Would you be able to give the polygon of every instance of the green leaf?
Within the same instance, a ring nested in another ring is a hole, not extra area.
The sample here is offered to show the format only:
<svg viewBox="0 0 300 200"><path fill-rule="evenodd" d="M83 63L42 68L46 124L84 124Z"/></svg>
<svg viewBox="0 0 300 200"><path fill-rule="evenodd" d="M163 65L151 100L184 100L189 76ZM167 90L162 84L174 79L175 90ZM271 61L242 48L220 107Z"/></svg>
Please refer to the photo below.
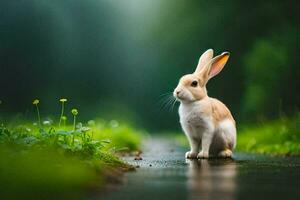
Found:
<svg viewBox="0 0 300 200"><path fill-rule="evenodd" d="M76 131L71 131L71 134L74 135L81 135L83 133L79 130L74 130Z"/></svg>
<svg viewBox="0 0 300 200"><path fill-rule="evenodd" d="M55 133L57 133L57 135L67 136L72 134L72 131L69 131L59 130Z"/></svg>
<svg viewBox="0 0 300 200"><path fill-rule="evenodd" d="M104 140L99 141L102 143L110 143L112 142L108 139Z"/></svg>

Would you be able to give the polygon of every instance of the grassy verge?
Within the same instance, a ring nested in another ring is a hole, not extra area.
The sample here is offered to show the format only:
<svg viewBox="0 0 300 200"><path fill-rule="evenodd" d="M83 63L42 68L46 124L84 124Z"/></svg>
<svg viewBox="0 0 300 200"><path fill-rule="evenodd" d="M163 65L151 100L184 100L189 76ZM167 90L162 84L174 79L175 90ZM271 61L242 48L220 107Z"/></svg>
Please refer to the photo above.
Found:
<svg viewBox="0 0 300 200"><path fill-rule="evenodd" d="M284 118L277 120L263 123L256 125L242 126L238 134L238 140L237 149L238 151L255 153L275 155L298 156L300 155L300 115L293 118Z"/></svg>
<svg viewBox="0 0 300 200"><path fill-rule="evenodd" d="M272 155L289 156L300 156L300 115L293 118L283 118L276 120L253 125L242 125L238 130L238 135L237 146L236 151L240 152L251 153L255 153ZM179 144L183 146L188 147L188 142L184 134L176 134L175 139Z"/></svg>
<svg viewBox="0 0 300 200"><path fill-rule="evenodd" d="M34 198L53 199L82 199L88 189L95 188L100 188L105 182L105 178L115 170L129 170L133 168L121 160L115 155L120 151L133 151L139 149L141 133L126 124L120 124L116 121L106 122L101 120L90 121L86 124L77 123L74 119L74 125L54 125L49 121L45 121L40 124L23 123L18 125L12 124L6 126L2 125L0 129L0 188L1 196L7 199Z"/></svg>

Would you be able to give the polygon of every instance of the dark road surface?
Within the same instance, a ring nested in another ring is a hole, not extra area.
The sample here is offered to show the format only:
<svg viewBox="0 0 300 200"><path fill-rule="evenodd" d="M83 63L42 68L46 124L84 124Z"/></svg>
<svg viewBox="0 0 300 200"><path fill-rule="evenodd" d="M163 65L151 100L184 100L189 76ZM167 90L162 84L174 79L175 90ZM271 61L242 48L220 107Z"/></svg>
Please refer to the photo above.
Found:
<svg viewBox="0 0 300 200"><path fill-rule="evenodd" d="M253 200L262 199L300 199L300 158L284 158L242 154L235 154L233 160L220 160L215 159L207 160L184 160L185 149L181 148L174 143L164 138L155 138L145 142L142 156L143 160L139 161L134 161L133 157L124 158L131 164L140 166L136 172L126 173L122 184L118 185L115 189L95 199L116 200L137 200L183 199L219 199L223 200L240 199L249 199Z"/></svg>

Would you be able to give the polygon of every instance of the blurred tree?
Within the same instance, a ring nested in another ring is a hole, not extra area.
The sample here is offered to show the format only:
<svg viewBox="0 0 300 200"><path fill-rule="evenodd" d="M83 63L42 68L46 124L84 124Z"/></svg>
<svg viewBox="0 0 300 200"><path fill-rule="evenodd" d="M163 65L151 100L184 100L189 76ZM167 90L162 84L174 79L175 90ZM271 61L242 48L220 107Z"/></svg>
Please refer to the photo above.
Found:
<svg viewBox="0 0 300 200"><path fill-rule="evenodd" d="M297 49L300 45L297 38L298 32L292 30L286 31L281 34L275 34L265 39L257 40L254 44L252 49L249 53L245 55L245 72L247 83L243 101L243 112L245 119L254 119L258 117L269 117L273 118L278 116L282 111L290 114L296 111L296 106L299 106L299 95L295 93L295 92L299 86L299 81L297 77L300 71L298 65L295 61L295 57L297 57Z"/></svg>

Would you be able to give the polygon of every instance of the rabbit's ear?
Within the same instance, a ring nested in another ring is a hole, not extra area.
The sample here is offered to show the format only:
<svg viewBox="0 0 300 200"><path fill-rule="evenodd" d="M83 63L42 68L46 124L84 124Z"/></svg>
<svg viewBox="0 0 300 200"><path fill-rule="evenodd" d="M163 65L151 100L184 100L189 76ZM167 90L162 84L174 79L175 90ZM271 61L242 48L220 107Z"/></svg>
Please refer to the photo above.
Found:
<svg viewBox="0 0 300 200"><path fill-rule="evenodd" d="M196 73L200 72L203 67L213 58L213 50L211 49L209 49L203 53L200 58L196 69L195 72Z"/></svg>
<svg viewBox="0 0 300 200"><path fill-rule="evenodd" d="M206 82L210 79L215 76L223 69L229 58L230 54L229 52L223 52L221 55L217 56L214 58L208 63L206 65L201 71L200 74L205 81Z"/></svg>

